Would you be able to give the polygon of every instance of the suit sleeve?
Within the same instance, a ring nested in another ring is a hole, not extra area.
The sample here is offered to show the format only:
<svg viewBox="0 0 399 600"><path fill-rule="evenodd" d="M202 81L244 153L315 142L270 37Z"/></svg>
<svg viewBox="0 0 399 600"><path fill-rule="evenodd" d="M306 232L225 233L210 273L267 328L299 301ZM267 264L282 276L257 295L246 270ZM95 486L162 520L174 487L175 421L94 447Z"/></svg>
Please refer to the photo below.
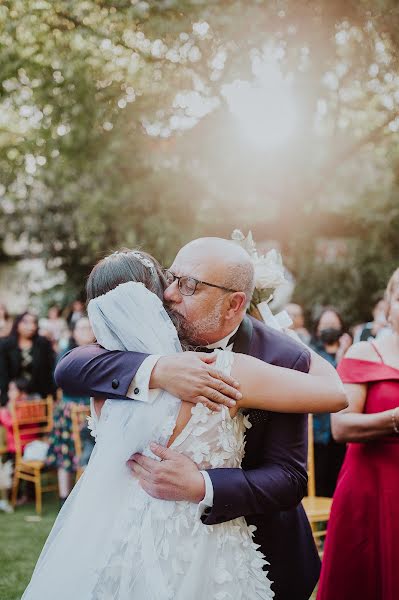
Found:
<svg viewBox="0 0 399 600"><path fill-rule="evenodd" d="M207 471L211 479L214 492L214 506L203 515L202 521L208 525L224 522L241 516L262 515L288 510L297 506L307 492L307 415L274 413L270 412L266 429L261 432L258 445L261 456L257 468L241 469L212 469ZM310 365L310 353L305 349L291 368L307 372Z"/></svg>
<svg viewBox="0 0 399 600"><path fill-rule="evenodd" d="M142 353L126 351L109 351L95 344L75 348L63 356L58 363L55 370L55 379L57 386L61 387L67 395L90 396L119 399L127 399L128 389L138 369L148 355Z"/></svg>

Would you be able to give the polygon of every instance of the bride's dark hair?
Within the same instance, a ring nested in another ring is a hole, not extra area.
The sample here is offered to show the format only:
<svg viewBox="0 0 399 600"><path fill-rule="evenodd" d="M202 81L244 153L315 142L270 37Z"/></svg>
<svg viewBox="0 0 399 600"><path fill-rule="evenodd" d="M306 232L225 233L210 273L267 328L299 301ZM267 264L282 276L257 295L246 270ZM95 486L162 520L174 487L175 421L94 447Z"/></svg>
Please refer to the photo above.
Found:
<svg viewBox="0 0 399 600"><path fill-rule="evenodd" d="M166 281L161 267L157 260L147 253L142 251L123 248L99 261L93 268L88 278L86 286L87 302L94 298L105 294L115 288L119 285L130 281L143 283L145 287L154 293L163 301L163 293L166 286ZM147 265L144 263L148 261Z"/></svg>
<svg viewBox="0 0 399 600"><path fill-rule="evenodd" d="M125 248L123 248L99 261L93 268L89 276L86 284L87 302L112 290L121 284L129 282L140 282L144 284L146 288L158 296L163 303L163 294L167 284L162 267L156 259L144 251ZM165 308L178 332L181 333L180 320L179 315L165 306Z"/></svg>

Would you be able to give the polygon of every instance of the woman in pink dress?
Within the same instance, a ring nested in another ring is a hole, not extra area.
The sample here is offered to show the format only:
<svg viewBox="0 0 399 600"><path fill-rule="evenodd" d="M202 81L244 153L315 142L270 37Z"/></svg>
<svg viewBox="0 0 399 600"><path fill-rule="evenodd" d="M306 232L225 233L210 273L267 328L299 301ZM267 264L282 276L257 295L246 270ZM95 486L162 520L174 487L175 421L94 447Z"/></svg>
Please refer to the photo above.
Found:
<svg viewBox="0 0 399 600"><path fill-rule="evenodd" d="M317 600L397 600L399 596L399 268L392 276L387 288L388 316L391 332L371 342L361 342L352 346L337 369L345 385L350 407L332 417L333 434L336 440L349 443L335 493L326 541Z"/></svg>

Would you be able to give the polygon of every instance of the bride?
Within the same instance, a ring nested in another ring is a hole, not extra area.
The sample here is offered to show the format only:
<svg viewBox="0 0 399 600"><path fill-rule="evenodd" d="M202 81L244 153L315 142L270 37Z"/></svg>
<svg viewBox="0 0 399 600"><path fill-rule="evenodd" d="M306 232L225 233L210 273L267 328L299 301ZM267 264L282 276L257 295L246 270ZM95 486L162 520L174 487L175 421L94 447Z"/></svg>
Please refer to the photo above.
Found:
<svg viewBox="0 0 399 600"><path fill-rule="evenodd" d="M248 356L221 351L217 354L216 367L240 380L242 397L233 410L223 406L220 412L212 412L202 404L188 405L162 390L151 404L133 401L107 400L101 409L92 402L92 428L97 442L88 466L61 511L40 556L31 580L22 600L203 600L268 600L274 596L265 568L266 560L252 540L254 528L248 525L243 517L213 526L205 526L197 513L197 505L189 502L173 502L154 499L144 492L125 463L133 453L138 452L154 457L150 449L151 441L167 445L193 459L201 469L220 467L240 467L244 452L246 428L251 426L242 409L253 408L286 412L331 412L343 408L343 394L339 385L333 386L327 378L273 366ZM127 252L126 259L130 264L131 277L110 285L106 293L91 300L88 306L89 317L98 342L109 350L126 350L165 355L183 351L172 316L167 314L161 300L165 283L161 269L156 261L143 253ZM135 275L144 265L146 273L142 283ZM106 265L106 259L95 268L98 276L102 264Z"/></svg>

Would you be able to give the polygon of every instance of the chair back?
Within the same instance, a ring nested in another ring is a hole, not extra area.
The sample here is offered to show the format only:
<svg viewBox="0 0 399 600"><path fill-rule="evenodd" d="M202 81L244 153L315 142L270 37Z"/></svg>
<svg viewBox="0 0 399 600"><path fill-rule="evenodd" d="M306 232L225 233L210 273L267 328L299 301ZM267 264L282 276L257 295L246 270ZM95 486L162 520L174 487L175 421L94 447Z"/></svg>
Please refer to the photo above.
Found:
<svg viewBox="0 0 399 600"><path fill-rule="evenodd" d="M46 437L53 430L53 398L49 396L45 399L24 401L11 406L12 422L16 453L16 460L20 461L22 457L23 446L30 440Z"/></svg>
<svg viewBox="0 0 399 600"><path fill-rule="evenodd" d="M4 455L7 451L7 444L6 431L4 427L0 425L0 457L3 453Z"/></svg>
<svg viewBox="0 0 399 600"><path fill-rule="evenodd" d="M313 421L313 415L309 413L308 418L308 493L308 497L316 497L315 471L314 450L314 444Z"/></svg>
<svg viewBox="0 0 399 600"><path fill-rule="evenodd" d="M71 411L72 431L72 437L74 442L75 448L75 453L78 463L82 454L82 448L81 431L87 424L87 417L90 416L90 407L85 405L73 404Z"/></svg>

